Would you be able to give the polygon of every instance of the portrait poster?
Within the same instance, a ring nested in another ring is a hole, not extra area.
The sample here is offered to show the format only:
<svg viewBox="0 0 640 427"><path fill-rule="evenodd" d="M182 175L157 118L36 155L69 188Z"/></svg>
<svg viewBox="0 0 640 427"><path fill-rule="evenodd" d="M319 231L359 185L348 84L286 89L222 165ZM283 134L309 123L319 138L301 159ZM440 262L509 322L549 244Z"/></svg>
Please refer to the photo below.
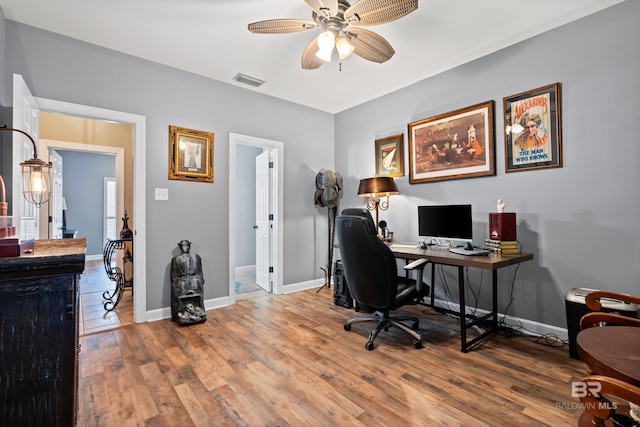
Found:
<svg viewBox="0 0 640 427"><path fill-rule="evenodd" d="M409 180L411 184L416 183L495 175L495 153L493 100L487 102L415 122L408 124L409 140Z"/></svg>
<svg viewBox="0 0 640 427"><path fill-rule="evenodd" d="M169 179L205 182L213 182L213 155L214 133L195 130L173 126L169 126Z"/></svg>
<svg viewBox="0 0 640 427"><path fill-rule="evenodd" d="M505 172L511 172L558 167L562 167L562 158L560 122L560 83L550 85L504 98L505 148Z"/></svg>
<svg viewBox="0 0 640 427"><path fill-rule="evenodd" d="M380 176L399 177L404 176L404 152L403 148L404 144L404 134L401 134L375 140L375 150L376 176Z"/></svg>

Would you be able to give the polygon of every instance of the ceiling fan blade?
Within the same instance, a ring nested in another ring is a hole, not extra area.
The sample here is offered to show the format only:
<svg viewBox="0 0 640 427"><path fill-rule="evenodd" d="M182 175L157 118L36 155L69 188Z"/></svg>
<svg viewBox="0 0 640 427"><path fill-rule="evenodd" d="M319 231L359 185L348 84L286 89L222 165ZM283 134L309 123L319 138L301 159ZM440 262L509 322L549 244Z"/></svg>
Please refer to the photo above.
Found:
<svg viewBox="0 0 640 427"><path fill-rule="evenodd" d="M364 59L375 62L380 63L386 62L388 60L394 55L395 51L391 45L381 36L369 30L358 28L350 28L347 33L355 37L350 42L354 47L354 54Z"/></svg>
<svg viewBox="0 0 640 427"><path fill-rule="evenodd" d="M377 25L393 21L402 17L412 12L418 8L418 0L359 0L345 11L344 16L345 20L349 21L352 25L363 26L368 26Z"/></svg>
<svg viewBox="0 0 640 427"><path fill-rule="evenodd" d="M316 56L317 51L318 52L319 48L317 44L317 40L314 38L307 46L303 52L301 60L301 64L303 69L310 70L317 69L326 62Z"/></svg>
<svg viewBox="0 0 640 427"><path fill-rule="evenodd" d="M316 22L308 20L290 18L292 19L275 19L260 21L248 24L248 30L257 34L278 34L293 33L309 31L316 29L318 25Z"/></svg>
<svg viewBox="0 0 640 427"><path fill-rule="evenodd" d="M320 16L336 16L338 12L338 0L304 0L307 5L315 12ZM322 12L325 10L326 14Z"/></svg>

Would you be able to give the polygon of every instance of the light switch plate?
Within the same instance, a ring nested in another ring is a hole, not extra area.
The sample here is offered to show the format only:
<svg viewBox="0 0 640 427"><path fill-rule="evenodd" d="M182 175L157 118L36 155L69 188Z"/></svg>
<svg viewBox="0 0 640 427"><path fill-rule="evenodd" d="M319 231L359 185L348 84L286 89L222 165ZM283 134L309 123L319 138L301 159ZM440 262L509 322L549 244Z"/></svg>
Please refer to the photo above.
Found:
<svg viewBox="0 0 640 427"><path fill-rule="evenodd" d="M156 188L155 191L155 200L168 200L168 189L164 188Z"/></svg>

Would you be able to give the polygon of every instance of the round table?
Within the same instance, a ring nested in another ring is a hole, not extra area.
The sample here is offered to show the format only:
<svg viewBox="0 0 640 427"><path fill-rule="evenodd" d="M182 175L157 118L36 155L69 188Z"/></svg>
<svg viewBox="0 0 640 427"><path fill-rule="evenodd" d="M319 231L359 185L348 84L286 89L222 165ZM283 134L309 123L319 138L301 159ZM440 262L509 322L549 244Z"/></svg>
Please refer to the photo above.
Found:
<svg viewBox="0 0 640 427"><path fill-rule="evenodd" d="M593 374L612 377L633 385L640 387L640 327L628 326L605 326L603 327L593 327L580 331L577 336L577 350L580 357L587 365ZM585 411L579 419L579 426L592 426L592 417ZM629 404L617 407L616 413L625 416L629 416ZM613 426L611 419L603 421L605 426Z"/></svg>
<svg viewBox="0 0 640 427"><path fill-rule="evenodd" d="M640 327L626 326L607 326L603 327L593 327L580 331L577 337L577 348L579 356L588 366L593 373L612 377L640 387Z"/></svg>

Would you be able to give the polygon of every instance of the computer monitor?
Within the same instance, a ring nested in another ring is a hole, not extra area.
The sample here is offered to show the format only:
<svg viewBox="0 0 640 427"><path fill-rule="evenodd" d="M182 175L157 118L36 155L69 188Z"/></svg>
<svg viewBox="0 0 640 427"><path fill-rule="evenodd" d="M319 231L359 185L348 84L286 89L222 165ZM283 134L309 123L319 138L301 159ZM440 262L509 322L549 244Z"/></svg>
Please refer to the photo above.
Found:
<svg viewBox="0 0 640 427"><path fill-rule="evenodd" d="M467 204L465 205L446 205L418 206L418 214L419 236L427 242L434 240L441 240L471 242L473 240L472 229L472 212L471 205Z"/></svg>

